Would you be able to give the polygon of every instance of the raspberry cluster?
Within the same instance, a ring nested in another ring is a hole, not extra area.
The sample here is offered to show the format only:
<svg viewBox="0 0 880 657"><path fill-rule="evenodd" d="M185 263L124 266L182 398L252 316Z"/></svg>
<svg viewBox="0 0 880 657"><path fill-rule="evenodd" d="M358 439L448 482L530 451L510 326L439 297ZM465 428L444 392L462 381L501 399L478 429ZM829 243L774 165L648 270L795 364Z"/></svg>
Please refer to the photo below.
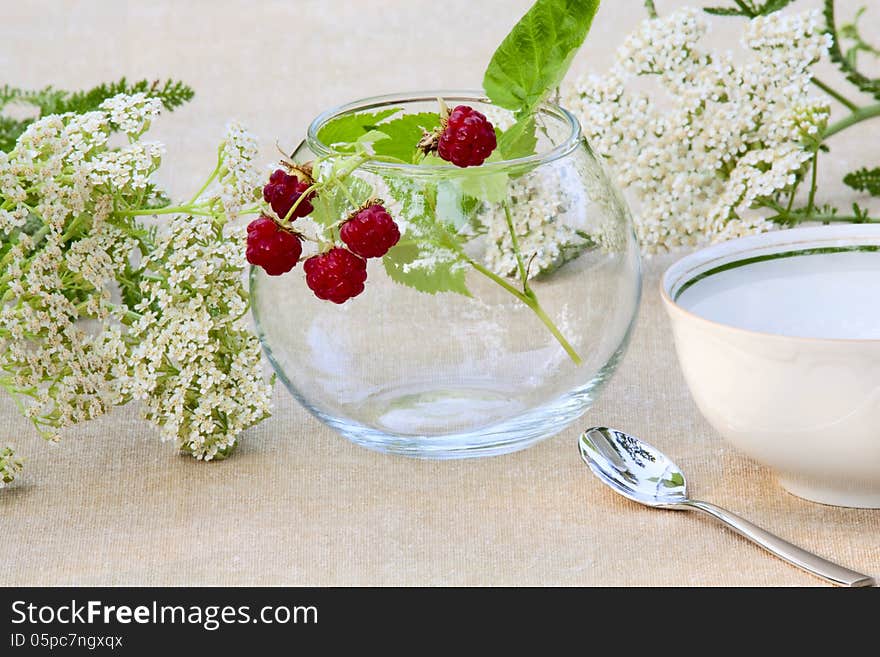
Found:
<svg viewBox="0 0 880 657"><path fill-rule="evenodd" d="M339 230L340 239L345 246L335 245L305 260L303 267L307 284L318 298L340 304L362 293L367 276L366 259L384 256L400 239L400 229L380 201L370 201L345 220ZM273 172L263 190L263 197L278 217L274 218L263 214L248 226L246 256L249 263L263 268L267 274L275 276L289 272L301 259L303 235L287 225L285 220L292 222L311 213L314 209L311 201L316 195L310 176L305 171L291 169L291 173L279 169Z"/></svg>
<svg viewBox="0 0 880 657"><path fill-rule="evenodd" d="M366 259L383 257L400 239L400 229L381 201L370 200L339 224L339 242L322 248L321 252L306 259L303 266L308 286L318 298L340 304L363 292L367 275ZM263 197L276 217L263 214L248 226L246 258L250 264L261 267L270 275L277 276L288 272L296 266L302 256L304 235L292 228L291 223L314 212L313 201L322 187L313 180L311 167L285 164L287 170L276 169L263 189ZM423 137L418 146L424 153L435 152L443 159L461 167L480 166L497 147L495 129L483 114L468 106L459 105L450 112L441 100L441 128Z"/></svg>

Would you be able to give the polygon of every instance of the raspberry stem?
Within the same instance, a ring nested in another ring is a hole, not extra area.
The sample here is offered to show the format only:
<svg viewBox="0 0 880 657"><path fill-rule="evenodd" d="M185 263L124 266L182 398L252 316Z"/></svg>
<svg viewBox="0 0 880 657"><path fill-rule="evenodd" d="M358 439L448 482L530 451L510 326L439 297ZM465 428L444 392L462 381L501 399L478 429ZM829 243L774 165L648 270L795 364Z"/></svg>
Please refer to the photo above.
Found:
<svg viewBox="0 0 880 657"><path fill-rule="evenodd" d="M359 206L356 200L347 186L340 183L339 188L343 193L343 194L355 210Z"/></svg>
<svg viewBox="0 0 880 657"><path fill-rule="evenodd" d="M527 294L531 291L528 281L528 272L523 260L513 222L509 205L507 201L503 201L503 205L506 221L511 239L513 251L515 256L519 273L523 286L523 292Z"/></svg>
<svg viewBox="0 0 880 657"><path fill-rule="evenodd" d="M524 292L519 290L504 279L471 258L465 256L466 261L477 271L499 285L530 308L551 333L576 365L581 365L583 361L577 352L564 336L540 304L533 291Z"/></svg>
<svg viewBox="0 0 880 657"><path fill-rule="evenodd" d="M313 192L317 192L323 188L333 184L339 183L352 173L365 162L371 158L370 153L362 153L357 156L352 158L352 161L344 168L328 177L325 181L315 182L306 189L296 200L286 214L282 221L287 222L297 209Z"/></svg>
<svg viewBox="0 0 880 657"><path fill-rule="evenodd" d="M282 220L282 222L288 222L298 208L311 194L319 189L322 185L319 183L314 183L303 191L292 205Z"/></svg>

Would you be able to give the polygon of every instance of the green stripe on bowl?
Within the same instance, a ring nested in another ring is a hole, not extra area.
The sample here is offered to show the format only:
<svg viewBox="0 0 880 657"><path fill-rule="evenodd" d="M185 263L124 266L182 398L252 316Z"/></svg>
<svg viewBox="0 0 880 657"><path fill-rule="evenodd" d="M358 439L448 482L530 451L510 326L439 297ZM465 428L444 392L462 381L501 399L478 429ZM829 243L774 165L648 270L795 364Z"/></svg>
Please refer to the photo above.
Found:
<svg viewBox="0 0 880 657"><path fill-rule="evenodd" d="M787 251L751 257L733 261L713 268L699 274L682 285L674 294L673 301L677 302L685 291L700 281L713 275L747 265L773 260L802 256L848 252L880 252L880 245L853 245L847 246L819 247L815 248Z"/></svg>

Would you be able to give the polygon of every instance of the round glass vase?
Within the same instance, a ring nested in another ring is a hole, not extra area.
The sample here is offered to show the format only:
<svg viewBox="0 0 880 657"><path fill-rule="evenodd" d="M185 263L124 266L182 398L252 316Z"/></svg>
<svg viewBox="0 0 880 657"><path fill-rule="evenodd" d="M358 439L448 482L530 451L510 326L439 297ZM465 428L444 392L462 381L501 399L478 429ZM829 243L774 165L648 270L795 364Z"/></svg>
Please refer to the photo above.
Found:
<svg viewBox="0 0 880 657"><path fill-rule="evenodd" d="M535 154L507 161L496 155L479 167L460 168L435 158L414 165L387 158L366 160L351 173L382 199L402 231L401 241L385 258L368 259L366 290L340 306L315 297L306 285L301 264L284 276L268 276L260 267L251 270L252 309L264 351L284 385L312 414L353 442L380 451L425 458L456 458L494 455L521 449L557 433L585 413L616 366L626 346L640 296L640 263L629 211L569 112L549 103L538 110ZM452 107L463 103L482 112L502 130L513 123L513 117L477 93L446 91L387 96L362 100L326 112L315 119L293 159L298 163L317 161L316 171L351 157L318 138L329 123L361 113L378 113L380 123L419 113L438 113L438 97ZM293 228L304 229L310 218L299 218ZM316 246L306 242L304 259Z"/></svg>

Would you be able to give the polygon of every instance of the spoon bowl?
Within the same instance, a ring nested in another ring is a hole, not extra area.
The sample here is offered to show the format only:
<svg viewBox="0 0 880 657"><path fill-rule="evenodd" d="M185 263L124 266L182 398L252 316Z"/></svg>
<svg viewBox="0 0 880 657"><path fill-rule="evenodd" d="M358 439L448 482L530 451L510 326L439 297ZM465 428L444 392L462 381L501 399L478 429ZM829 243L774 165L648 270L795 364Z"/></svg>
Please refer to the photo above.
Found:
<svg viewBox="0 0 880 657"><path fill-rule="evenodd" d="M796 566L838 585L851 586L873 586L875 582L873 578L836 564L785 541L735 514L709 503L690 499L687 494L686 481L684 475L675 463L653 446L624 432L606 427L595 427L583 432L578 441L579 455L598 478L618 493L631 500L650 507L680 510L696 510L712 517L771 553Z"/></svg>
<svg viewBox="0 0 880 657"><path fill-rule="evenodd" d="M579 448L581 456L596 476L627 498L648 506L673 508L687 499L686 480L678 466L653 446L623 432L605 427L593 427L579 437Z"/></svg>

